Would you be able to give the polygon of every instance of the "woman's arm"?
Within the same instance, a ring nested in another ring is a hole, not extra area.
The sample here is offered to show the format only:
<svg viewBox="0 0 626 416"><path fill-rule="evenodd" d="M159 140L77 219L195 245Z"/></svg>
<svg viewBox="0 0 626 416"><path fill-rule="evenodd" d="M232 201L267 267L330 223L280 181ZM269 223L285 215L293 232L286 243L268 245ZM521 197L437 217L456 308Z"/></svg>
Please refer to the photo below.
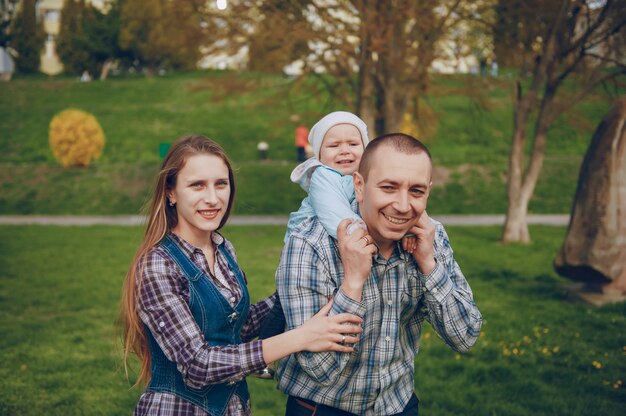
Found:
<svg viewBox="0 0 626 416"><path fill-rule="evenodd" d="M335 271L331 271L328 259L322 259L319 250L324 250L321 246L325 244L331 244L330 239L312 244L301 237L291 236L283 249L276 275L276 283L279 295L283 306L288 328L293 329L299 328L306 322L324 305L328 302L329 297L334 296L330 314L338 316L350 312L356 315L365 316L365 307L362 303L352 299L344 293L338 281L340 277ZM322 352L313 354L303 352L295 355L292 359L296 359L300 368L312 378L321 384L332 383L346 366L350 358L350 354L340 354L331 349ZM347 332L347 328L363 328L347 325L341 330Z"/></svg>
<svg viewBox="0 0 626 416"><path fill-rule="evenodd" d="M263 341L257 340L236 345L208 346L188 306L186 279L166 254L155 251L149 257L146 263L138 302L140 318L146 325L167 358L176 363L185 383L191 387L200 388L207 385L241 380L246 376L263 368L269 363L297 351L333 350L351 352L351 348L337 344L343 340L340 333L357 333L361 331L360 327L353 327L348 330L340 325L347 322L360 323L360 318L347 314L329 317L322 311L302 327ZM357 337L346 337L345 342L352 343L357 341Z"/></svg>
<svg viewBox="0 0 626 416"><path fill-rule="evenodd" d="M332 307L332 299L312 317L301 326L297 328L267 339L263 340L263 355L266 362L270 363L289 355L300 351L319 352L326 352L331 351L349 353L354 350L352 346L343 344L353 344L359 341L357 335L363 331L359 325L363 322L357 316L345 313L330 317L328 314Z"/></svg>

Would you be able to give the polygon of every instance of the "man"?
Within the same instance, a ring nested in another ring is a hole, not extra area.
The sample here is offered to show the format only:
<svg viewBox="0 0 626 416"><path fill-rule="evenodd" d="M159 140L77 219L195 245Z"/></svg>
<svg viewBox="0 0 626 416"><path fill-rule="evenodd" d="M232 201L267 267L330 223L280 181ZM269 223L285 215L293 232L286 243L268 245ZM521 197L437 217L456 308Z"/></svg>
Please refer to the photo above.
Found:
<svg viewBox="0 0 626 416"><path fill-rule="evenodd" d="M304 222L287 240L277 272L277 288L282 301L289 329L300 326L332 298L331 314L350 312L362 317L364 331L354 353L298 353L284 359L278 370L279 388L288 394L287 415L417 415L418 401L413 391L414 359L418 352L423 320L427 319L442 339L455 351L465 352L476 342L482 323L482 317L473 300L472 292L455 259L443 226L429 218L425 210L431 187L432 161L427 148L411 136L400 134L389 134L371 141L363 155L359 170L353 176L358 209L369 230L357 229L347 236L348 221L342 222L338 229L338 243L328 235L316 218ZM416 241L410 253L403 249L400 240L408 233L415 234Z"/></svg>

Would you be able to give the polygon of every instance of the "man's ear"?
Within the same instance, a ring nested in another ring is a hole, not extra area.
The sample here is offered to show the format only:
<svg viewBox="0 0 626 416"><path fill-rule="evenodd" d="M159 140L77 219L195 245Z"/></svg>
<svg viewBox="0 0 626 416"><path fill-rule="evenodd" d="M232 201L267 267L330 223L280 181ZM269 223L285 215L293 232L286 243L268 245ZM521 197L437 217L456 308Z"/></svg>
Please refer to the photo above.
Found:
<svg viewBox="0 0 626 416"><path fill-rule="evenodd" d="M354 189L355 191L355 196L358 203L362 203L363 199L364 178L363 177L359 172L354 172L352 176L353 178Z"/></svg>

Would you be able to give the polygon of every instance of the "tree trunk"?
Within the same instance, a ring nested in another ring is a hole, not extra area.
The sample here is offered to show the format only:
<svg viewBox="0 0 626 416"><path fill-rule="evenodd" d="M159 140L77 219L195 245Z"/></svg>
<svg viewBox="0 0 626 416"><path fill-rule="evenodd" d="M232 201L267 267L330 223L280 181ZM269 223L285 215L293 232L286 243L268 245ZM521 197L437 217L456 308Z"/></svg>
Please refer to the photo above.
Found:
<svg viewBox="0 0 626 416"><path fill-rule="evenodd" d="M111 59L107 59L104 63L102 67L100 77L99 79L102 81L107 79L110 70L111 64L112 66L112 61Z"/></svg>
<svg viewBox="0 0 626 416"><path fill-rule="evenodd" d="M385 51L380 54L382 72L383 74L382 79L384 92L382 114L384 120L384 124L382 133L391 133L400 131L403 117L406 108L407 96L407 88L409 88L404 81L406 80L406 65L405 61L406 55L404 33L404 22L398 20L396 16L391 16L387 18L390 23L389 34L389 42Z"/></svg>
<svg viewBox="0 0 626 416"><path fill-rule="evenodd" d="M519 96L515 106L514 121L514 128L511 151L509 155L509 168L507 180L507 194L508 200L506 217L501 238L502 242L529 242L529 235L526 216L527 216L527 203L521 200L522 190L522 171L524 163L524 147L526 139L526 124L528 117L528 101Z"/></svg>
<svg viewBox="0 0 626 416"><path fill-rule="evenodd" d="M357 91L357 112L368 127L368 134L370 139L377 137L376 127L376 102L374 86L373 69L372 52L370 47L371 35L367 29L369 23L368 18L369 14L367 8L363 7L361 11L362 21L360 30L361 42L361 52L359 58L359 87Z"/></svg>
<svg viewBox="0 0 626 416"><path fill-rule="evenodd" d="M528 204L534 192L535 187L541 172L545 155L545 147L548 129L554 118L551 108L554 96L550 89L545 93L540 105L534 130L533 146L527 170L522 174L524 163L524 150L526 138L526 126L530 112L530 107L534 100L535 93L531 90L526 97L520 98L516 104L515 113L513 142L509 160L509 174L507 186L508 196L508 207L502 237L502 242L513 242L530 243L530 237L527 224Z"/></svg>
<svg viewBox="0 0 626 416"><path fill-rule="evenodd" d="M502 236L502 242L511 242L530 243L530 237L527 222L527 210L528 202L521 199L518 199L512 202L509 202Z"/></svg>
<svg viewBox="0 0 626 416"><path fill-rule="evenodd" d="M368 73L363 76L363 81L361 91L361 100L360 100L358 112L361 118L368 127L368 133L371 139L377 137L376 127L376 115L374 90L370 73Z"/></svg>
<svg viewBox="0 0 626 416"><path fill-rule="evenodd" d="M383 109L383 116L385 121L384 126L384 133L388 133L399 132L401 128L402 117L406 109L406 93L397 82L395 79L391 79L386 83L384 104Z"/></svg>
<svg viewBox="0 0 626 416"><path fill-rule="evenodd" d="M507 213L502 238L502 242L513 242L530 243L530 238L527 223L528 204L534 192L535 187L541 172L545 155L545 146L547 130L547 125L544 124L540 113L539 125L535 134L533 149L530 160L528 169L522 179L520 167L522 163L519 159L523 156L523 150L515 155L518 159L513 163L514 167L509 173L510 177L509 196Z"/></svg>

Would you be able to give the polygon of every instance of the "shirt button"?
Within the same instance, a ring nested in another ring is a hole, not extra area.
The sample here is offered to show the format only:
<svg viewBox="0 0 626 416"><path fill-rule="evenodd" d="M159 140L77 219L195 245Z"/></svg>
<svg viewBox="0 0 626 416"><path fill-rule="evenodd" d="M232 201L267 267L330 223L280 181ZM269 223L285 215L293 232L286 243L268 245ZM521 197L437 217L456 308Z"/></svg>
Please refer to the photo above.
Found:
<svg viewBox="0 0 626 416"><path fill-rule="evenodd" d="M438 289L437 288L433 288L432 291L433 293L437 293L438 291Z"/></svg>
<svg viewBox="0 0 626 416"><path fill-rule="evenodd" d="M166 325L165 324L162 320L159 324L159 327L162 328Z"/></svg>
<svg viewBox="0 0 626 416"><path fill-rule="evenodd" d="M394 302L390 299L388 299L387 303L388 305L392 305L393 303Z"/></svg>
<svg viewBox="0 0 626 416"><path fill-rule="evenodd" d="M243 408L243 407L240 403L237 407L238 410L242 410Z"/></svg>
<svg viewBox="0 0 626 416"><path fill-rule="evenodd" d="M229 299L232 305L233 304L234 304L236 300L237 299L233 296Z"/></svg>
<svg viewBox="0 0 626 416"><path fill-rule="evenodd" d="M391 340L390 336L386 336L385 339L387 342L390 342Z"/></svg>

